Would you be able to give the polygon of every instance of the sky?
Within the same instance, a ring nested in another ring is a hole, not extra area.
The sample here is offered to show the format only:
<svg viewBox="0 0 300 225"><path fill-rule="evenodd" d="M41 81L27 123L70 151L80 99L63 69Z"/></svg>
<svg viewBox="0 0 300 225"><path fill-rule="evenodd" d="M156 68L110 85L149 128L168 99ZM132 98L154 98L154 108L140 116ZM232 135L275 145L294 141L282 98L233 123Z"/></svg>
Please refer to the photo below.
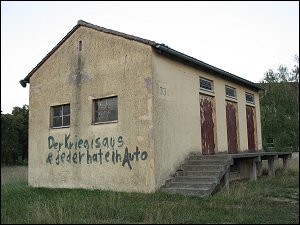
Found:
<svg viewBox="0 0 300 225"><path fill-rule="evenodd" d="M77 23L81 20L106 28L165 44L171 48L204 62L250 81L257 83L262 80L266 71L270 69L276 70L280 64L292 69L295 63L295 55L299 55L299 1L240 1L218 1L181 1L135 1L131 2L103 1L12 1L1 1L1 113L10 113L15 106L21 107L25 104L29 104L29 86L23 88L19 83L62 39Z"/></svg>

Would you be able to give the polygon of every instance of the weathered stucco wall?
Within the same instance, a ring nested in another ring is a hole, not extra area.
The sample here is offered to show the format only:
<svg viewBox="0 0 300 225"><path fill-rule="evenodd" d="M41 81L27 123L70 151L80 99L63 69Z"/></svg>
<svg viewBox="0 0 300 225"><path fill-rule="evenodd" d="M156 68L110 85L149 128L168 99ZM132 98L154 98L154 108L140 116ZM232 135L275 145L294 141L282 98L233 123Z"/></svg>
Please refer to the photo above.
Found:
<svg viewBox="0 0 300 225"><path fill-rule="evenodd" d="M37 187L92 188L125 191L152 192L161 187L170 174L174 172L190 152L202 152L201 138L199 94L211 95L214 99L215 109L215 153L228 152L225 102L230 99L225 96L225 84L237 89L237 97L238 119L238 152L248 150L245 91L255 95L256 137L257 149L262 149L259 98L257 92L211 74L183 64L161 55L148 45L111 34L101 32L85 27L79 27L39 68L30 79L29 145L29 172L28 177L29 185ZM118 121L114 123L92 124L93 100L118 95ZM50 129L50 107L70 103L71 113L71 123L69 128ZM199 91L199 76L214 81L214 92Z"/></svg>
<svg viewBox="0 0 300 225"><path fill-rule="evenodd" d="M237 103L238 113L237 112L238 122L237 124L238 128L238 152L248 151L247 121L246 118L246 104L255 108L255 112L256 138L256 150L262 150L261 128L260 113L260 109L259 96L258 92L240 85L218 77L209 74L205 74L200 76L214 81L214 92L210 95L215 96L216 106L216 110L217 142L217 152L227 152L228 147L227 138L226 110L225 103L226 100L231 101ZM227 97L225 91L225 85L235 88L237 97L234 99ZM250 93L254 95L254 99L255 104L246 103L245 92ZM203 90L201 93L205 93Z"/></svg>
<svg viewBox="0 0 300 225"><path fill-rule="evenodd" d="M177 167L186 157L189 152L194 151L200 151L200 132L198 124L200 124L199 103L199 79L196 70L173 61L171 59L164 57L153 51L153 88L154 122L155 156L155 167L156 187L159 188L170 174L175 171Z"/></svg>
<svg viewBox="0 0 300 225"><path fill-rule="evenodd" d="M64 42L30 78L29 150L29 185L33 186L74 188L74 187L107 189L119 191L128 191L151 192L155 190L154 169L154 151L152 109L152 83L151 60L151 47L141 43L81 26ZM101 98L118 95L118 123L92 125L92 105L93 99ZM50 106L61 105L69 102L71 111L71 123L69 128L49 129L50 119ZM79 41L82 41L82 50L79 52ZM121 155L121 160L116 161L116 154ZM129 156L133 157L132 162ZM71 142L74 144L71 148Z"/></svg>
<svg viewBox="0 0 300 225"><path fill-rule="evenodd" d="M200 70L194 68L175 61L165 57L153 51L153 95L154 117L155 161L155 168L156 188L160 188L168 177L175 172L178 166L180 165L190 152L202 152L200 122L200 116L199 93L212 96L214 97L215 107L215 137L216 153L226 153L228 148L227 137L226 112L225 101L230 100L236 102L238 106L238 140L239 152L248 150L245 91L253 93L255 97L256 121L258 149L261 149L261 130L259 108L259 100L258 93L245 87ZM199 76L214 81L214 91L211 93L199 90ZM237 94L237 100L233 100L226 97L225 90L225 85L236 88Z"/></svg>

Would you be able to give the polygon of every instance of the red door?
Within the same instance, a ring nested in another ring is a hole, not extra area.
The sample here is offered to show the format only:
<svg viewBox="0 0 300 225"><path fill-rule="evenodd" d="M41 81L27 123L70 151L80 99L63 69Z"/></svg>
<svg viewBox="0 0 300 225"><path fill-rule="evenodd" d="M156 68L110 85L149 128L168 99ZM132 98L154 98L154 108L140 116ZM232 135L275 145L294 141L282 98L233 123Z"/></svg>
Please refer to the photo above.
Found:
<svg viewBox="0 0 300 225"><path fill-rule="evenodd" d="M226 101L226 113L227 131L227 135L228 149L228 153L238 153L238 146L237 123L237 118L236 113L237 115L237 107L236 103L230 102L231 101Z"/></svg>
<svg viewBox="0 0 300 225"><path fill-rule="evenodd" d="M248 148L249 152L255 152L256 148L255 141L255 125L254 121L255 115L254 110L255 108L250 106L246 106L246 110L247 124L248 142Z"/></svg>
<svg viewBox="0 0 300 225"><path fill-rule="evenodd" d="M215 154L215 148L214 121L214 109L213 98L208 96L200 95L200 110L201 130L202 151L202 154Z"/></svg>

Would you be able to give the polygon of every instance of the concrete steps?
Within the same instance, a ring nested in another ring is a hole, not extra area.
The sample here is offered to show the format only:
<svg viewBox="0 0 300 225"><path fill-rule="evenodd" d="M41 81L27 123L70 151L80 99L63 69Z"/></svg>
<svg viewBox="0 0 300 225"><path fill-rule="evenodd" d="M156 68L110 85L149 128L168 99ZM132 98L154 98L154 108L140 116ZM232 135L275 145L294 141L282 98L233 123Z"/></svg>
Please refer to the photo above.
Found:
<svg viewBox="0 0 300 225"><path fill-rule="evenodd" d="M221 182L221 181L225 174L229 172L229 168L232 163L231 157L225 154L223 155L203 155L196 153L191 153L188 157L176 172L167 180L161 189L161 191L171 193L178 193L186 195L191 195L198 196L202 197L210 195L216 192L218 186L218 190Z"/></svg>

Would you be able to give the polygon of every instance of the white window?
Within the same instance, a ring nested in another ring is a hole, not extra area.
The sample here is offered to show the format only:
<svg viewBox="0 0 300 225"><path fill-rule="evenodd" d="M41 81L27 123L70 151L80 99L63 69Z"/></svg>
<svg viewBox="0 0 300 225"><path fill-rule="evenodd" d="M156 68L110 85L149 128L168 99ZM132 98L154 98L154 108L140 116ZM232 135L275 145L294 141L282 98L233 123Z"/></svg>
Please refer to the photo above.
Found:
<svg viewBox="0 0 300 225"><path fill-rule="evenodd" d="M70 126L70 104L63 104L65 105L51 106L51 116L50 127L53 128L66 127Z"/></svg>
<svg viewBox="0 0 300 225"><path fill-rule="evenodd" d="M100 123L117 121L118 119L118 101L117 96L113 96L115 97L111 97L94 100L93 104L95 105L93 107L94 111L93 123Z"/></svg>
<svg viewBox="0 0 300 225"><path fill-rule="evenodd" d="M213 81L203 78L200 78L200 89L203 90L212 92L213 90Z"/></svg>
<svg viewBox="0 0 300 225"><path fill-rule="evenodd" d="M250 93L246 92L245 94L246 102L249 103L254 104L254 95Z"/></svg>

